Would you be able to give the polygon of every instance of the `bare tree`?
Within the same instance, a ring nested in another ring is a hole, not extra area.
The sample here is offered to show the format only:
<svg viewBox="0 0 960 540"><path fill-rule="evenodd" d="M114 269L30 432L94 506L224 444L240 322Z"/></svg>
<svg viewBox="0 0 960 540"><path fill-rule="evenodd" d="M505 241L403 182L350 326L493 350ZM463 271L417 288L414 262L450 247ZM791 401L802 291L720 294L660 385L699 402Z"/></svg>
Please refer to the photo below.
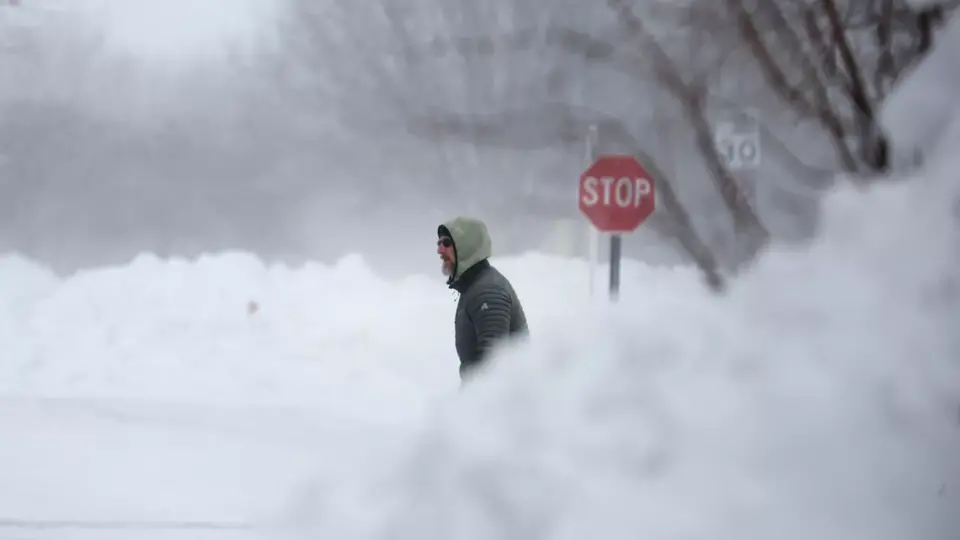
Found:
<svg viewBox="0 0 960 540"><path fill-rule="evenodd" d="M631 0L607 0L608 6L616 12L618 20L626 29L629 37L637 43L641 52L652 57L653 69L658 81L680 102L687 119L695 133L697 146L701 158L705 163L715 186L731 215L737 231L751 241L750 252L755 253L768 240L768 232L729 169L725 165L714 142L713 128L706 115L710 72L704 71L695 71L689 76L685 77L679 65L664 49L655 36L648 31L640 18L634 13Z"/></svg>
<svg viewBox="0 0 960 540"><path fill-rule="evenodd" d="M462 5L446 5L435 10L448 19L432 32L395 4L371 7L365 18L376 21L378 42L354 48L364 68L341 74L343 78L367 79L384 111L359 110L357 116L397 119L419 138L439 142L454 138L485 146L570 149L583 143L590 125L598 125L658 169L665 169L643 150L650 140L637 140L637 131L649 131L649 113L638 109L670 107L679 111L708 186L718 196L740 246L737 263L748 261L767 243L770 233L744 190L744 180L727 167L714 142L715 112L720 109L758 96L732 96L718 78L749 79L763 100L791 125L797 120L820 128L837 153L840 165L807 164L774 136L775 148L817 177L817 185L838 169L856 173L883 171L890 167L889 143L879 124L878 107L898 77L930 47L943 8L916 13L906 8L906 0L741 0L668 2L663 0L607 0L604 7L576 5L588 15L589 24L567 14L567 23L550 10L573 9L561 2L538 8L543 13L536 24L465 26L455 13ZM691 215L674 188L674 178L661 178L661 211L649 222L651 227L680 244L706 275L716 274L717 258L692 225ZM642 106L616 114L571 98L570 84L590 78L598 67L627 76L616 79L623 97ZM494 97L478 108L470 76L483 66L487 79L503 80L504 65L489 61L528 54L540 59L514 78L521 81L527 94ZM317 30L306 41L308 46L332 54L343 45L335 43L331 33ZM411 73L433 73L432 86L410 85ZM448 106L450 86L459 84L459 105ZM537 9L503 0L505 10ZM313 14L316 26L330 20L331 13ZM452 68L460 80L439 80ZM740 63L733 69L726 63L732 58ZM338 31L351 25L338 22ZM359 83L349 90L355 97Z"/></svg>
<svg viewBox="0 0 960 540"><path fill-rule="evenodd" d="M721 32L733 27L772 92L803 119L816 122L833 142L842 170L864 176L890 169L890 143L880 126L878 111L890 90L904 72L930 49L937 25L943 18L943 7L937 7L918 12L911 9L906 0L771 0L760 2L745 0L725 0L721 5L701 1L701 10L712 10L711 24L697 27L704 31Z"/></svg>

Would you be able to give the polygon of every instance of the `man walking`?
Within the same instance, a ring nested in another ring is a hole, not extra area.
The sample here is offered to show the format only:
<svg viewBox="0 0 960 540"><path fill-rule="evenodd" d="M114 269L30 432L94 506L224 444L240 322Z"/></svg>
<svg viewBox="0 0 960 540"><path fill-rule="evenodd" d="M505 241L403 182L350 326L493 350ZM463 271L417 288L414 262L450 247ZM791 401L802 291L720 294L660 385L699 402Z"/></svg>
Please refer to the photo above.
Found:
<svg viewBox="0 0 960 540"><path fill-rule="evenodd" d="M443 273L448 277L447 284L460 294L455 316L455 343L460 362L459 369L461 380L483 364L493 347L505 339L528 334L527 321L520 301L509 280L488 262L492 250L490 237L486 226L481 220L465 217L458 217L438 226L437 254L441 257Z"/></svg>

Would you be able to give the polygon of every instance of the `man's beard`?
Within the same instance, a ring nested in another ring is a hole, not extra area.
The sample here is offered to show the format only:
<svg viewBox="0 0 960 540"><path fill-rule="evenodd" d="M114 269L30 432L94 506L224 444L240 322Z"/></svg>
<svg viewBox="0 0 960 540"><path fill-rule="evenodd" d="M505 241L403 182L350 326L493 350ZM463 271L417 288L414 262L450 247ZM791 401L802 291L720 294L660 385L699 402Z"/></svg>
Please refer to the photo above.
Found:
<svg viewBox="0 0 960 540"><path fill-rule="evenodd" d="M441 259L441 270L443 275L448 277L452 274L454 266L452 262L446 259Z"/></svg>

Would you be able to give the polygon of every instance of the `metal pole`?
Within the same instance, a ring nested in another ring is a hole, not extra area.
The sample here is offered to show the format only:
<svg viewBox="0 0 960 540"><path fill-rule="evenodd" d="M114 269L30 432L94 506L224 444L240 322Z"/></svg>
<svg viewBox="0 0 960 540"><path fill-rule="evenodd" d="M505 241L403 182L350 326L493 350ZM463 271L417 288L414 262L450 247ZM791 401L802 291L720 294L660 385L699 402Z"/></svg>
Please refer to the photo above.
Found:
<svg viewBox="0 0 960 540"><path fill-rule="evenodd" d="M588 222L588 245L589 291L590 297L594 296L596 271L599 264L600 238L599 231ZM588 168L595 161L596 157L597 135L597 128L596 124L592 124L589 128L586 144L586 160Z"/></svg>
<svg viewBox="0 0 960 540"><path fill-rule="evenodd" d="M610 298L612 302L616 302L619 298L620 280L620 266L622 246L622 236L619 234L612 234L610 240L610 261L609 288Z"/></svg>

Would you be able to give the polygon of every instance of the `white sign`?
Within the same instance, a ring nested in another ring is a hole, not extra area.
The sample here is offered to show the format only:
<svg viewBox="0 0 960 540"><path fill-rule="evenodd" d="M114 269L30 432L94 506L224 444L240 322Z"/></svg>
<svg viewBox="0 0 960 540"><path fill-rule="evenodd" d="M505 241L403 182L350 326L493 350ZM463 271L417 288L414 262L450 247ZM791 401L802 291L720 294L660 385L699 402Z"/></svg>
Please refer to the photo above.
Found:
<svg viewBox="0 0 960 540"><path fill-rule="evenodd" d="M727 133L718 135L715 142L718 152L726 167L731 170L754 169L759 167L761 159L759 135L754 134Z"/></svg>
<svg viewBox="0 0 960 540"><path fill-rule="evenodd" d="M652 190L650 182L646 178L638 177L633 178L627 177L616 178L608 176L599 178L591 176L584 179L582 201L584 205L590 207L596 205L601 199L598 189L602 187L602 202L602 206L611 206L611 202L615 202L616 206L623 208L632 207L636 208L640 206L643 197L650 195Z"/></svg>
<svg viewBox="0 0 960 540"><path fill-rule="evenodd" d="M717 121L714 136L716 148L726 167L731 170L754 169L760 167L761 155L760 118L758 110L750 108L742 108L724 111L721 119Z"/></svg>

